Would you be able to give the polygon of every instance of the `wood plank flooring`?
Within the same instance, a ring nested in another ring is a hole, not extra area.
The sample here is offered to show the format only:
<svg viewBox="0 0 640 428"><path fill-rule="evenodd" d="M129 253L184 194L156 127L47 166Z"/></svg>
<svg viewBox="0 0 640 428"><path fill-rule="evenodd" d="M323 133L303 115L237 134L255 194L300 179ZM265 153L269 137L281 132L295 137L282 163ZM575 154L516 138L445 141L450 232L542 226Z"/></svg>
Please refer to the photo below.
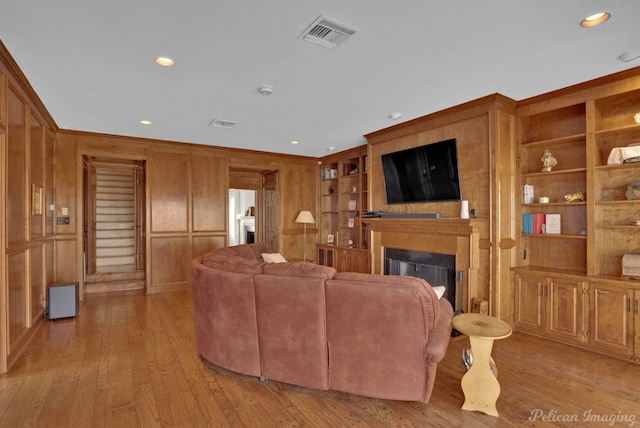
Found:
<svg viewBox="0 0 640 428"><path fill-rule="evenodd" d="M497 403L499 418L459 409L464 399L460 386L464 368L461 358L462 349L468 345L468 338L452 339L444 361L439 365L435 388L430 403L388 401L329 391L319 391L240 375L204 364L195 351L190 292L185 291L147 296L138 292L91 295L83 302L77 318L44 322L37 332L37 336L10 372L0 377L0 427L381 427L473 427L544 426L588 427L611 426L631 427L640 422L640 365L517 333L506 339L495 342L493 353L503 393Z"/></svg>

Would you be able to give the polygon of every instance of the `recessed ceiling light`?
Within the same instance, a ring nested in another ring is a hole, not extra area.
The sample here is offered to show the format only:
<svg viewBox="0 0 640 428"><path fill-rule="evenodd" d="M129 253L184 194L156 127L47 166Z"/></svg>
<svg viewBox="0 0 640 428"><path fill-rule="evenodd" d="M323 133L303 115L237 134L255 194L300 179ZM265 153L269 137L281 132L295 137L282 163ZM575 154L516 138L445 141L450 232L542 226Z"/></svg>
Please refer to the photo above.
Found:
<svg viewBox="0 0 640 428"><path fill-rule="evenodd" d="M170 59L172 58L164 57L157 57L155 60L155 62L159 65L167 67L170 67L174 65L174 60Z"/></svg>
<svg viewBox="0 0 640 428"><path fill-rule="evenodd" d="M289 143L296 145L299 144L299 141L295 140L293 140Z"/></svg>
<svg viewBox="0 0 640 428"><path fill-rule="evenodd" d="M610 19L610 13L606 12L600 12L587 17L580 22L580 26L587 28L594 27L603 23Z"/></svg>
<svg viewBox="0 0 640 428"><path fill-rule="evenodd" d="M147 125L153 124L152 123L152 122L148 120L142 120L141 119L140 124Z"/></svg>
<svg viewBox="0 0 640 428"><path fill-rule="evenodd" d="M273 92L273 88L269 86L262 86L258 88L259 93L263 95L271 95Z"/></svg>
<svg viewBox="0 0 640 428"><path fill-rule="evenodd" d="M394 112L396 113L391 113L389 116L392 120L396 120L400 118L403 114L399 112Z"/></svg>
<svg viewBox="0 0 640 428"><path fill-rule="evenodd" d="M328 148L327 146L327 151L335 151L336 149L336 147L334 146L329 146Z"/></svg>

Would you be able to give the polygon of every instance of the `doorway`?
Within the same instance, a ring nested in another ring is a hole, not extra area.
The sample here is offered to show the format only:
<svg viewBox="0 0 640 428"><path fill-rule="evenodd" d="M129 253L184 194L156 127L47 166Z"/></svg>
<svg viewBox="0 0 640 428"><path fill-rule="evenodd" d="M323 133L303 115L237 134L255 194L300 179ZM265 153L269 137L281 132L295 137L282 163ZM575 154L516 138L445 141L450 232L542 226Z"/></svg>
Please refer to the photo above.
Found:
<svg viewBox="0 0 640 428"><path fill-rule="evenodd" d="M129 290L144 288L145 280L145 217L144 213L145 203L145 162L141 161L101 158L84 156L84 255L85 289L87 293Z"/></svg>
<svg viewBox="0 0 640 428"><path fill-rule="evenodd" d="M273 251L277 251L279 239L278 217L277 178L279 172L247 168L230 167L229 172L229 180L230 196L232 190L253 192L246 198L254 202L250 205L244 206L236 201L232 202L230 197L228 203L228 216L229 220L228 229L228 246L235 245L240 242L244 243L247 239L252 239L256 242L266 242ZM242 196L238 197L242 200ZM250 230L253 226L254 230Z"/></svg>
<svg viewBox="0 0 640 428"><path fill-rule="evenodd" d="M229 199L228 203L229 209L229 223L228 227L229 233L228 240L230 246L256 242L256 191L244 189L229 189Z"/></svg>

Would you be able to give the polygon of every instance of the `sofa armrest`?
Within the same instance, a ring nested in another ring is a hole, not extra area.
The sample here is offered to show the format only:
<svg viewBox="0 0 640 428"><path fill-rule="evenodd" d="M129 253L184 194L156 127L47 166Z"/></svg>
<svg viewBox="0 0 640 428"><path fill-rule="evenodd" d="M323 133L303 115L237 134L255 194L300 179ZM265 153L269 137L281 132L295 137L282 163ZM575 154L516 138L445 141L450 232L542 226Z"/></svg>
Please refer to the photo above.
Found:
<svg viewBox="0 0 640 428"><path fill-rule="evenodd" d="M451 322L453 315L453 309L449 301L443 298L439 300L440 308L439 318L433 328L429 333L429 337L425 349L425 361L428 363L438 363L443 359L447 349L451 335L452 327Z"/></svg>

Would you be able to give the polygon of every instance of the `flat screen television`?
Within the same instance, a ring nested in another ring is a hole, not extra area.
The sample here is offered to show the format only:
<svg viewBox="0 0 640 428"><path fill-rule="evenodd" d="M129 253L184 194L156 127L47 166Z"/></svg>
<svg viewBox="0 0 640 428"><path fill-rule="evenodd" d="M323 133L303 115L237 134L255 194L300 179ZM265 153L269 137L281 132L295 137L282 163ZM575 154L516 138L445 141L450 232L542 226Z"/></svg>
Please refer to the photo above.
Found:
<svg viewBox="0 0 640 428"><path fill-rule="evenodd" d="M455 201L461 200L461 192L457 156L456 139L451 139L382 155L382 164L387 204L425 203L432 202Z"/></svg>

